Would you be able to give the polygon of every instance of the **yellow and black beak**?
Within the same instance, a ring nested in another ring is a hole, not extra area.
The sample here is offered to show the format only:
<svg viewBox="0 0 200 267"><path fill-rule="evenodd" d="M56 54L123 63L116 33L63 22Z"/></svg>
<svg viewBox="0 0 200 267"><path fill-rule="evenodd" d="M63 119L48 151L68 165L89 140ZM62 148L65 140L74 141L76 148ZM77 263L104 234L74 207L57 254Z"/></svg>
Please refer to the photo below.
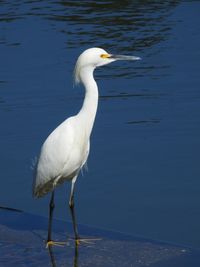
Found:
<svg viewBox="0 0 200 267"><path fill-rule="evenodd" d="M109 58L110 58L111 55L109 54L101 54L101 56L100 57L104 59Z"/></svg>
<svg viewBox="0 0 200 267"><path fill-rule="evenodd" d="M106 58L114 60L141 60L141 59L140 57L132 56L121 55L107 54L103 54L102 53L101 58L105 58L106 60Z"/></svg>

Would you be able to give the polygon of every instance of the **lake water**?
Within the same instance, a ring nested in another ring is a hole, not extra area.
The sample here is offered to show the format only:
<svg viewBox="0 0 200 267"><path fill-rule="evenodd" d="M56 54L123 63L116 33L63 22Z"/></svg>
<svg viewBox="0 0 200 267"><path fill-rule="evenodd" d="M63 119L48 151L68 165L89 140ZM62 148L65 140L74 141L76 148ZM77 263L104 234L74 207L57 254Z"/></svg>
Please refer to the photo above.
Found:
<svg viewBox="0 0 200 267"><path fill-rule="evenodd" d="M101 47L112 53L140 56L143 60L139 62L117 62L97 70L95 74L99 87L100 96L99 107L91 142L91 151L88 163L88 172L84 170L84 176L80 175L76 185L76 207L78 222L146 237L199 247L200 243L200 109L200 80L199 76L200 62L200 1L90 1L30 1L0 1L0 118L1 122L0 139L1 184L0 191L0 205L16 208L42 215L47 216L49 196L38 200L32 199L32 163L39 152L41 145L49 133L62 121L79 110L84 96L84 89L73 87L72 73L77 57L84 49L95 46ZM70 220L68 207L69 183L56 191L56 217Z"/></svg>

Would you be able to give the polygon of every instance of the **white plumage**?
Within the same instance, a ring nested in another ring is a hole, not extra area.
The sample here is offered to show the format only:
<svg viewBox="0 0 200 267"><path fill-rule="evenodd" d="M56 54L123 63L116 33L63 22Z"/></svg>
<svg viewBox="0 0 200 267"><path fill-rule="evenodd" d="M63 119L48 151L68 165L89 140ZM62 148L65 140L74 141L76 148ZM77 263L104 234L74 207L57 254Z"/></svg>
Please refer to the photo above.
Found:
<svg viewBox="0 0 200 267"><path fill-rule="evenodd" d="M34 194L36 197L40 197L53 190L54 187L58 184L60 184L66 180L72 180L76 176L77 176L80 170L85 163L87 159L89 151L89 137L87 133L85 133L84 128L79 121L80 120L78 116L70 118L57 127L49 136L44 143L42 147L40 156L37 167L37 174L35 182L34 190Z"/></svg>
<svg viewBox="0 0 200 267"><path fill-rule="evenodd" d="M90 137L96 114L98 102L98 88L93 76L93 72L96 67L108 64L116 60L136 60L141 59L138 57L121 55L117 56L109 54L104 50L100 48L90 48L83 52L79 57L76 64L74 73L75 83L82 83L85 88L85 98L81 109L77 115L69 118L62 123L51 133L43 144L37 165L33 185L33 195L36 197L41 197L52 190L52 195L50 203L50 213L48 237L47 243L50 244L51 240L51 222L54 205L54 190L57 185L61 184L65 181L72 181L71 193L69 202L71 210L76 241L78 239L78 235L76 227L74 211L73 210L74 204L73 200L74 190L74 185L77 177L81 169L86 162L89 153L90 143Z"/></svg>

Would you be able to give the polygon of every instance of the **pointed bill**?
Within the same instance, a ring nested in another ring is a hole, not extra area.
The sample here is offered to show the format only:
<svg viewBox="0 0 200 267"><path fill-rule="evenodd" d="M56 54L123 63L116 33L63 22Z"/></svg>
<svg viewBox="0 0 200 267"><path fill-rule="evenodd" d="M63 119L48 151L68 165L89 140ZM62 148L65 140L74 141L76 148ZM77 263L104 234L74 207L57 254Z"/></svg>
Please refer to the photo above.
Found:
<svg viewBox="0 0 200 267"><path fill-rule="evenodd" d="M119 60L141 60L141 58L136 56L130 56L122 55L118 55L110 54L109 57L110 59Z"/></svg>

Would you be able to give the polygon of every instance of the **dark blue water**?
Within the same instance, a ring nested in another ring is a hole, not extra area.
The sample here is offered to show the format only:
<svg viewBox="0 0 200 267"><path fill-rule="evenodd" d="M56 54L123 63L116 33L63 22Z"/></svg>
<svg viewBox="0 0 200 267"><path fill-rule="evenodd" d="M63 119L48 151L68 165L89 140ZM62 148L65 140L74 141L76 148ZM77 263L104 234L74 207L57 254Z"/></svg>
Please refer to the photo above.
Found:
<svg viewBox="0 0 200 267"><path fill-rule="evenodd" d="M76 187L76 205L78 222L122 231L127 233L199 247L200 241L200 166L199 162L200 140L200 80L199 75L200 63L200 1L145 1L0 1L0 118L1 122L0 141L1 182L0 195L0 204L47 216L48 197L34 201L31 194L32 178L32 162L39 152L41 145L49 133L62 121L79 110L84 96L84 89L73 87L72 76L74 65L79 54L88 47L99 46L112 53L116 53L139 56L144 59L139 62L118 62L95 71L100 93L99 108L91 142L91 151L88 163L88 171L79 177ZM69 196L69 183L56 191L56 218L70 219L67 205Z"/></svg>

